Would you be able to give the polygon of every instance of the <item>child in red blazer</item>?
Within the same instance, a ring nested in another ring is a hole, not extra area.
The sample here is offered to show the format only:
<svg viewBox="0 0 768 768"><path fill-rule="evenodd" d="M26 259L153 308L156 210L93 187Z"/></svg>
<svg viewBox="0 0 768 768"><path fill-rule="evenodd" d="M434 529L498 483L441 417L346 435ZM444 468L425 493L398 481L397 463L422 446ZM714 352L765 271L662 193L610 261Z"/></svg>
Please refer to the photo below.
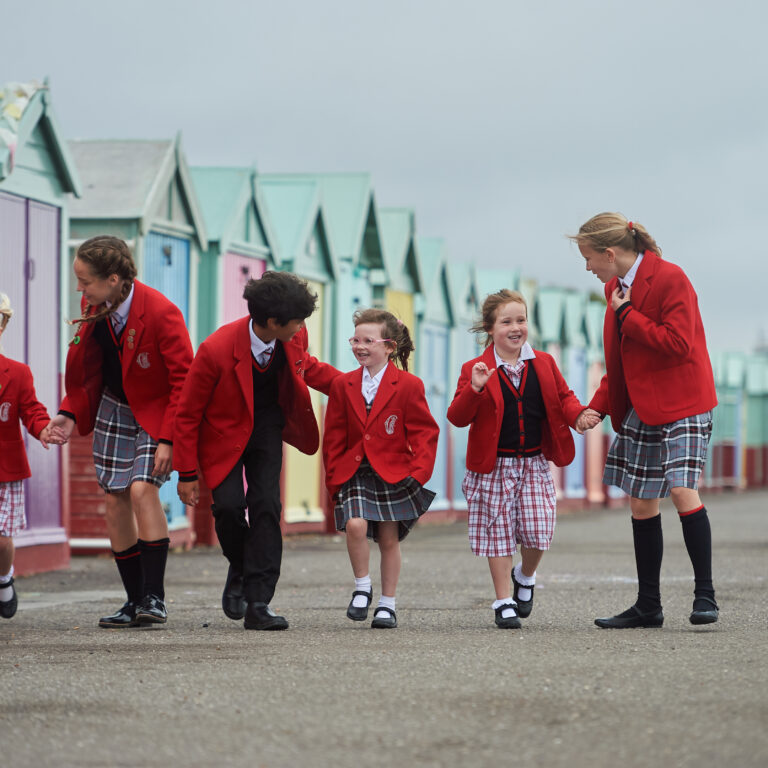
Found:
<svg viewBox="0 0 768 768"><path fill-rule="evenodd" d="M280 481L284 440L309 455L319 448L319 433L310 399L308 385L326 394L339 371L310 355L304 320L313 313L317 299L305 283L293 274L268 271L258 280L250 280L244 290L249 316L223 326L201 343L185 382L176 416L174 465L179 472L178 494L184 503L195 505L199 501L198 464L212 493L216 533L230 566L221 600L224 613L233 620L244 619L245 629L279 630L288 628L288 622L269 608L280 574L282 551ZM245 469L247 493L242 482Z"/></svg>
<svg viewBox="0 0 768 768"><path fill-rule="evenodd" d="M109 236L98 236L84 242L78 249L73 268L82 297L82 316L68 351L65 373L66 396L51 424L66 440L76 426L82 436L94 432L93 452L98 481L106 495L106 523L113 553L128 599L118 611L99 620L99 627L116 628L166 622L164 575L169 543L167 520L159 498L159 487L168 479L172 467L173 425L176 406L192 356L190 340L181 311L159 292L136 280L136 268L125 241Z"/></svg>
<svg viewBox="0 0 768 768"><path fill-rule="evenodd" d="M13 576L14 543L13 539L26 525L24 502L23 481L31 475L19 422L23 422L29 434L37 438L47 450L49 443L61 443L59 439L51 435L48 425L50 418L44 405L37 400L31 371L28 366L10 359L0 353L0 616L9 619L15 615L18 603ZM8 296L0 292L0 338L3 333L13 312Z"/></svg>
<svg viewBox="0 0 768 768"><path fill-rule="evenodd" d="M663 620L659 582L663 546L659 499L670 495L681 520L685 543L694 568L695 594L690 621L695 624L714 623L719 617L711 575L711 532L708 517L697 490L699 475L704 465L712 427L712 409L717 405L713 375L696 294L681 268L661 259L661 250L644 227L618 213L604 213L591 218L573 238L586 262L586 267L604 283L607 302L603 336L607 372L589 406L601 415L609 414L617 436L608 453L603 482L621 487L630 497L639 588L637 601L630 609L612 617L597 619L596 624L602 628L661 627Z"/></svg>
<svg viewBox="0 0 768 768"><path fill-rule="evenodd" d="M520 628L520 618L531 614L536 571L545 550L549 549L554 529L556 497L548 460L561 467L573 461L575 449L569 425L581 432L599 418L590 416L566 384L552 356L528 345L527 303L520 292L503 290L488 296L483 303L481 320L472 331L486 334L484 355L463 364L457 389L447 414L449 421L459 427L470 425L466 463L467 469L462 487L468 502L470 544L474 555L487 556L497 600L492 604L498 628ZM512 570L512 560L519 544L523 561Z"/></svg>
<svg viewBox="0 0 768 768"><path fill-rule="evenodd" d="M336 528L346 532L347 547L355 579L355 588L346 616L355 621L365 621L372 598L372 584L369 572L369 537L378 542L381 556L382 593L371 624L372 628L393 628L397 626L395 593L401 566L399 543L431 504L435 494L423 487L432 474L436 455L439 429L429 410L422 381L407 371L407 359L414 348L407 327L388 311L373 309L357 311L354 316L355 334L349 341L360 368L339 377L332 385L326 413L323 449L327 488L334 503Z"/></svg>

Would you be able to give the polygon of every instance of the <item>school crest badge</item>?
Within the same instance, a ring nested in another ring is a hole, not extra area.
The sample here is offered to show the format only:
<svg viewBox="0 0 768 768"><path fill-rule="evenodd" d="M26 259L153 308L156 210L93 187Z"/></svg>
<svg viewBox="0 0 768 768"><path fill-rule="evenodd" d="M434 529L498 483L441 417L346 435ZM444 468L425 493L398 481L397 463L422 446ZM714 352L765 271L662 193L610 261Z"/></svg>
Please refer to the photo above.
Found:
<svg viewBox="0 0 768 768"><path fill-rule="evenodd" d="M151 365L150 360L149 354L147 352L143 352L138 355L136 360L138 365L143 369L149 369Z"/></svg>
<svg viewBox="0 0 768 768"><path fill-rule="evenodd" d="M11 402L5 401L0 406L0 421L5 422L9 421L9 415L11 406Z"/></svg>
<svg viewBox="0 0 768 768"><path fill-rule="evenodd" d="M389 416L385 419L384 424L385 432L389 435L393 435L395 431L395 428L398 416L394 414Z"/></svg>

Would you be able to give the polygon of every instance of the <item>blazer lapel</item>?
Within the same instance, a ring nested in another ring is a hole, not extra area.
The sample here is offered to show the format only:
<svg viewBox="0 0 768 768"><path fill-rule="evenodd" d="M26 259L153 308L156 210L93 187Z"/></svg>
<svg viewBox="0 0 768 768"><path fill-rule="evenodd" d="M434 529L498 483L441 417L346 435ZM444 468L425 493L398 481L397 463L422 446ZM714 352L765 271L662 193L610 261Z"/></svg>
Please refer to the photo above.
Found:
<svg viewBox="0 0 768 768"><path fill-rule="evenodd" d="M400 372L393 363L388 362L373 403L368 419L372 420L383 410L386 405L395 395L400 377ZM362 383L362 372L361 374L361 385Z"/></svg>
<svg viewBox="0 0 768 768"><path fill-rule="evenodd" d="M121 357L123 374L125 375L129 369L141 340L145 327L142 319L145 307L145 296L144 287L140 282L134 281L134 293L128 317L121 336L122 348ZM154 362L160 362L149 360L150 365Z"/></svg>
<svg viewBox="0 0 768 768"><path fill-rule="evenodd" d="M254 413L252 360L249 324L251 318L245 317L236 329L233 353L236 361L235 366L235 373L245 401L248 407L249 416L252 422Z"/></svg>
<svg viewBox="0 0 768 768"><path fill-rule="evenodd" d="M365 424L367 418L366 405L361 389L362 385L362 373L363 367L361 366L351 374L347 380L347 396L354 412L362 424Z"/></svg>
<svg viewBox="0 0 768 768"><path fill-rule="evenodd" d="M8 371L9 367L6 358L0 354L0 399L7 393L7 389L10 378Z"/></svg>
<svg viewBox="0 0 768 768"><path fill-rule="evenodd" d="M641 309L651 287L653 278L658 262L659 257L654 253L646 250L633 283L631 291L631 303L636 309Z"/></svg>

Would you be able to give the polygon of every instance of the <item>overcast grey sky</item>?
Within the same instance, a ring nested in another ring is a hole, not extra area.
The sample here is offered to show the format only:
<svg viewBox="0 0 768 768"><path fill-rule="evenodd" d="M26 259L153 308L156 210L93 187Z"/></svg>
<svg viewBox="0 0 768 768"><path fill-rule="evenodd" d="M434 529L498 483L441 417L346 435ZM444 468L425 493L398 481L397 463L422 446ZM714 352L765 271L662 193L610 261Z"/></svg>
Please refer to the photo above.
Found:
<svg viewBox="0 0 768 768"><path fill-rule="evenodd" d="M486 266L512 265L543 283L600 290L598 280L585 272L579 253L564 237L597 211L618 210L647 227L669 259L684 267L697 289L711 346L749 349L768 325L762 282L766 277L766 168L768 157L767 43L768 4L763 2L558 0L518 1L394 0L174 1L29 0L3 3L4 28L0 50L0 81L50 78L55 109L65 135L72 138L165 138L181 130L188 159L192 165L257 165L260 171L371 171L379 205L414 207L420 235L444 237L450 258Z"/></svg>

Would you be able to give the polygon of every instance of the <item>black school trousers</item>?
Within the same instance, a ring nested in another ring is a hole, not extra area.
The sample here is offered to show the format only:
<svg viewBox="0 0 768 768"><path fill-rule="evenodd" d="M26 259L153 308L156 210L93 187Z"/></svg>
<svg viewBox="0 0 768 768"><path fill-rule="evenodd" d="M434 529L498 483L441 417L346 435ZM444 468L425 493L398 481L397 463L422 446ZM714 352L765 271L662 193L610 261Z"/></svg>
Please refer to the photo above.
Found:
<svg viewBox="0 0 768 768"><path fill-rule="evenodd" d="M280 419L267 417L258 419L245 450L223 482L212 491L215 528L223 553L233 568L242 574L246 602L270 603L280 575L282 552L280 481L282 462L282 429L284 422L278 408ZM245 471L246 490L243 483L243 471Z"/></svg>

